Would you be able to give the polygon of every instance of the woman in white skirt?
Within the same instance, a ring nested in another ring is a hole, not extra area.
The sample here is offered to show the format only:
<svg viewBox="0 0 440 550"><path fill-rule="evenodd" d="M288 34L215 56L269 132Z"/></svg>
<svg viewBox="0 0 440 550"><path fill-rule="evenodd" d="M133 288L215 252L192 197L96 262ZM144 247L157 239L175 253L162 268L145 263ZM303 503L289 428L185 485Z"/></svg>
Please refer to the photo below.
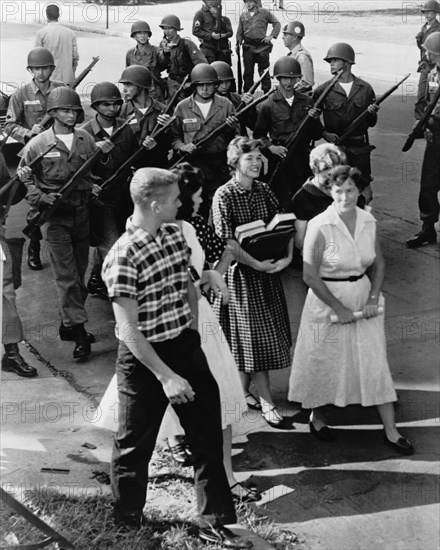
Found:
<svg viewBox="0 0 440 550"><path fill-rule="evenodd" d="M384 426L384 442L401 454L412 454L414 450L410 442L400 435L396 427L393 402L397 399L387 360L383 313L384 299L381 292L384 276L384 262L376 232L376 220L371 214L357 207L361 174L357 169L346 166L335 167L329 180L330 192L334 202L321 214L309 221L303 247L304 269L303 278L309 289L302 315L289 384L288 400L302 403L303 409L312 409L309 426L312 434L321 441L335 441L336 433L326 425L322 407L331 404L342 407L352 404L376 406ZM337 323L329 323L332 315Z"/></svg>

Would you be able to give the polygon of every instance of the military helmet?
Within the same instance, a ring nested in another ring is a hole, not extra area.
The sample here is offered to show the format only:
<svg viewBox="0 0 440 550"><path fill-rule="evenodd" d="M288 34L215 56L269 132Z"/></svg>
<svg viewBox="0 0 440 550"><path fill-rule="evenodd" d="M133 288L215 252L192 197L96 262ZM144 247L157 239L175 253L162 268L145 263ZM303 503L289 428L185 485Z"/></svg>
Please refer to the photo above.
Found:
<svg viewBox="0 0 440 550"><path fill-rule="evenodd" d="M173 15L168 15L164 17L163 18L159 26L161 28L166 27L170 27L174 28L178 31L183 30L181 27L181 23L179 18L177 16Z"/></svg>
<svg viewBox="0 0 440 550"><path fill-rule="evenodd" d="M433 11L437 13L440 13L440 4L435 0L428 0L422 4L421 11L422 13L428 11Z"/></svg>
<svg viewBox="0 0 440 550"><path fill-rule="evenodd" d="M76 123L84 121L84 113L78 93L74 90L67 86L62 86L54 89L49 93L47 100L47 113L50 114L52 110L59 109L72 109L78 112Z"/></svg>
<svg viewBox="0 0 440 550"><path fill-rule="evenodd" d="M301 67L298 61L291 56L283 56L276 61L274 65L274 77L278 78L281 77L301 77Z"/></svg>
<svg viewBox="0 0 440 550"><path fill-rule="evenodd" d="M355 53L353 48L349 44L345 43L336 43L330 47L324 60L328 62L332 59L341 59L346 61L351 64L355 64Z"/></svg>
<svg viewBox="0 0 440 550"><path fill-rule="evenodd" d="M120 91L116 85L110 82L101 82L94 86L91 92L91 107L93 108L97 103L104 102L115 102L122 106L123 101L121 97Z"/></svg>
<svg viewBox="0 0 440 550"><path fill-rule="evenodd" d="M144 21L136 21L136 22L132 24L130 37L131 36L132 38L136 33L140 32L144 32L148 33L151 38L152 34L151 29L148 23Z"/></svg>
<svg viewBox="0 0 440 550"><path fill-rule="evenodd" d="M215 70L217 74L219 81L225 81L234 80L234 75L231 66L227 63L223 61L215 61L211 63L211 65Z"/></svg>
<svg viewBox="0 0 440 550"><path fill-rule="evenodd" d="M436 32L431 34L426 38L426 39L423 45L423 48L428 52L434 55L440 55L440 32Z"/></svg>
<svg viewBox="0 0 440 550"><path fill-rule="evenodd" d="M207 63L198 63L192 70L190 76L191 84L194 85L210 83L218 83L219 79L217 74L216 69Z"/></svg>
<svg viewBox="0 0 440 550"><path fill-rule="evenodd" d="M129 83L147 89L151 87L152 83L152 77L150 71L146 67L139 65L131 65L124 70L119 81L121 83Z"/></svg>
<svg viewBox="0 0 440 550"><path fill-rule="evenodd" d="M46 67L50 66L55 67L54 59L52 53L48 49L41 47L36 47L29 52L27 60L27 68L40 67Z"/></svg>
<svg viewBox="0 0 440 550"><path fill-rule="evenodd" d="M285 34L289 34L297 36L301 38L305 36L305 28L302 22L298 21L294 21L289 23L283 27L283 33Z"/></svg>

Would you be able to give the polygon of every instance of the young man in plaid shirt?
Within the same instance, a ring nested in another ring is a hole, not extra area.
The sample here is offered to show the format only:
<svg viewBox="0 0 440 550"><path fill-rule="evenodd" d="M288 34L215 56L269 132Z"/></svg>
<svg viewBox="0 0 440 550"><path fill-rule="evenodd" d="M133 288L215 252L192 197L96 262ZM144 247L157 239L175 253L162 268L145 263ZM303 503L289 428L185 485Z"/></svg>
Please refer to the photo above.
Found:
<svg viewBox="0 0 440 550"><path fill-rule="evenodd" d="M119 400L119 429L114 442L111 473L116 522L137 528L144 522L142 512L146 499L148 479L148 467L165 410L170 402L179 417L194 459L194 474L200 524L199 537L206 541L220 543L229 548L249 548L253 544L229 531L224 525L236 522L235 509L223 465L220 402L218 388L201 349L199 332L192 327L197 327L197 299L194 287L188 278L189 250L179 227L173 223L180 204L177 177L167 170L156 168L142 168L136 172L130 186L135 211L127 224L127 230L111 249L104 262L103 275L114 310L119 348L116 366Z"/></svg>

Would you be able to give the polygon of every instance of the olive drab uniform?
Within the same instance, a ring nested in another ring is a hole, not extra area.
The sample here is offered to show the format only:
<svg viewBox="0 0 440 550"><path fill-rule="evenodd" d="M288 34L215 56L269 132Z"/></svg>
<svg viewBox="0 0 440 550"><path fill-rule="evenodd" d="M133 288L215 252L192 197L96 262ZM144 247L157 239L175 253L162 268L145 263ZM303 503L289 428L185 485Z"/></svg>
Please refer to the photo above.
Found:
<svg viewBox="0 0 440 550"><path fill-rule="evenodd" d="M296 89L301 93L305 93L311 90L314 84L314 72L313 61L310 53L305 49L301 43L300 43L287 53L287 56L291 56L299 62L301 69L302 76L298 86Z"/></svg>
<svg viewBox="0 0 440 550"><path fill-rule="evenodd" d="M440 32L440 23L436 18L429 27L427 22L422 26L420 31L416 36L416 42L420 52L420 58L417 71L420 73L418 88L417 98L415 106L415 115L416 119L420 119L423 114L424 110L427 105L426 96L426 89L429 72L435 67L429 63L423 45L427 37L433 33Z"/></svg>
<svg viewBox="0 0 440 550"><path fill-rule="evenodd" d="M348 126L375 101L375 94L370 84L363 80L353 75L354 79L348 98L342 86L337 82L327 96L322 105L323 118L325 131L341 135ZM375 147L369 144L368 127L374 127L377 121L377 114L369 114L347 139L343 141L340 145L347 155L349 164L359 169L362 174L363 188L367 187L373 179L371 175L371 152ZM329 83L329 80L316 88L312 97L318 98Z"/></svg>
<svg viewBox="0 0 440 550"><path fill-rule="evenodd" d="M212 39L212 33L218 32L218 15L219 11L215 8L211 9L204 4L200 10L196 12L193 20L192 33L195 36L201 41L200 45L200 49L209 63L219 60L224 61L230 65L232 64L230 43L229 40L233 35L232 25L229 18L222 16L221 19L220 30L223 37L219 40Z"/></svg>
<svg viewBox="0 0 440 550"><path fill-rule="evenodd" d="M290 136L297 128L301 122L307 115L308 110L313 106L313 102L309 96L296 92L291 106L279 89L263 102L259 111L254 132L254 138L264 138L269 137L273 145L280 145L285 146ZM295 150L296 151L284 165L276 180L271 183L272 188L283 208L288 209L290 205L290 199L298 190L311 174L309 163L309 156L312 141L322 138L322 126L319 120L311 119ZM276 165L281 159L265 148L262 153L269 158L269 170L267 175L264 179L270 180Z"/></svg>
<svg viewBox="0 0 440 550"><path fill-rule="evenodd" d="M165 98L165 94L168 92L165 81L161 78L161 74L159 58L159 51L158 47L150 44L146 44L141 52L140 47L137 45L126 53L126 67L134 65L140 65L146 67L150 71L153 81L151 88L149 91L149 95L158 101L162 102Z"/></svg>
<svg viewBox="0 0 440 550"><path fill-rule="evenodd" d="M185 77L189 74L194 66L200 63L207 63L206 58L196 45L196 44L189 39L178 36L175 41L169 42L164 38L159 45L158 56L161 70L167 70L168 74L168 94L170 99L183 81ZM164 49L165 46L171 47L170 52ZM185 97L186 93L182 93L181 98Z"/></svg>
<svg viewBox="0 0 440 550"><path fill-rule="evenodd" d="M34 80L23 85L11 95L6 115L5 130L8 133L12 128L11 137L24 144L33 136L31 129L34 124L39 124L46 113L47 97L52 90L65 85L60 82L50 81L47 91L43 92L36 84Z"/></svg>
<svg viewBox="0 0 440 550"><path fill-rule="evenodd" d="M225 122L226 118L234 114L235 110L233 104L226 98L218 95L214 95L206 120L192 95L178 104L174 113L176 120L172 127L172 144L175 149L184 144L195 143ZM201 169L205 177L202 192L203 201L200 211L201 215L208 217L213 195L217 189L229 179L229 172L226 160L226 149L236 131L228 127L225 131L208 145L199 153L194 153L189 160L191 164Z"/></svg>
<svg viewBox="0 0 440 550"><path fill-rule="evenodd" d="M252 86L254 82L254 68L256 63L260 76L270 65L270 53L272 49L272 45L261 42L266 36L268 25L271 24L272 28L271 36L276 39L280 33L281 25L277 18L269 10L257 7L256 11L253 16L246 8L240 16L236 37L237 44L242 44L243 50L243 58L244 72L243 76L244 84L244 91L248 91ZM261 84L264 93L270 90L271 86L270 76L266 75Z"/></svg>

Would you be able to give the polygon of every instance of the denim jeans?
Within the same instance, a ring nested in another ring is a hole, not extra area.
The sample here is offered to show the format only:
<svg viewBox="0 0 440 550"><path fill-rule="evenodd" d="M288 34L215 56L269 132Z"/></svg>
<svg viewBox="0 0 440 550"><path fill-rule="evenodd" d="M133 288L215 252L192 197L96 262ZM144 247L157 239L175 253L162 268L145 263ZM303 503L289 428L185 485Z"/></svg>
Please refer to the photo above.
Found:
<svg viewBox="0 0 440 550"><path fill-rule="evenodd" d="M199 518L202 526L236 523L235 510L223 463L221 417L219 391L200 346L200 337L197 331L186 329L175 339L152 344L156 352L167 365L189 382L195 393L194 402L173 406L185 431L188 444L194 457L194 476ZM120 342L116 366L119 400L119 426L114 443L111 469L112 487L115 503L115 518L118 522L126 517L140 516L147 497L148 468L164 413L169 403L161 384L147 367L138 361L124 344Z"/></svg>
<svg viewBox="0 0 440 550"><path fill-rule="evenodd" d="M55 280L59 301L59 309L63 324L67 327L86 322L87 318L85 303L87 296L87 290L84 284L84 278L88 263L89 247L89 218L87 205L79 206L66 205L59 208L54 216L41 227L43 238L47 243L51 265Z"/></svg>

